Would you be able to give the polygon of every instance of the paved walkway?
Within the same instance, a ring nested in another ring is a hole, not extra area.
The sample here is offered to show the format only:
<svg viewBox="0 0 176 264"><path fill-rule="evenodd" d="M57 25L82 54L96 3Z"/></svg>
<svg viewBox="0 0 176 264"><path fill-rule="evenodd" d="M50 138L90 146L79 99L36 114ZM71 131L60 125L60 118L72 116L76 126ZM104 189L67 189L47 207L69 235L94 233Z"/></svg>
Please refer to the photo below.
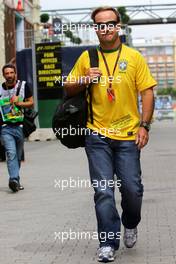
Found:
<svg viewBox="0 0 176 264"><path fill-rule="evenodd" d="M59 144L57 140L48 142L27 142L25 148L26 156L26 160L22 165L22 182L25 186L25 190L14 194L10 192L7 186L7 173L5 163L0 162L0 171L1 175L0 186L0 264L90 264L97 263L96 256L97 240L95 240L96 223L93 202L93 190L86 185L87 187L78 188L78 185L84 179L89 179L87 161L85 155L84 150L68 150ZM124 264L176 264L176 144L176 125L171 121L162 121L154 124L151 135L150 145L146 147L142 154L143 168L143 182L145 186L145 190L142 214L142 219L139 229L139 239L135 249L125 249L122 242L115 263ZM66 178L70 183L72 188L66 188ZM118 204L120 196L118 190L116 194ZM61 183L65 185L64 190L61 190ZM74 188L75 183L77 188Z"/></svg>

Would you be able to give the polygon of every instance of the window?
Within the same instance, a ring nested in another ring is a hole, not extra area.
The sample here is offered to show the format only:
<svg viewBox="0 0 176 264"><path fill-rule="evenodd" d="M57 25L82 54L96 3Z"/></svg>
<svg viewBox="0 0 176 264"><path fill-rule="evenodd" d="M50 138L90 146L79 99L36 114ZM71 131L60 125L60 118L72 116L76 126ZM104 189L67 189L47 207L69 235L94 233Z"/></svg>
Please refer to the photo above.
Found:
<svg viewBox="0 0 176 264"><path fill-rule="evenodd" d="M149 58L148 56L148 61L149 63L153 63L154 61L154 59L151 55Z"/></svg>
<svg viewBox="0 0 176 264"><path fill-rule="evenodd" d="M174 72L174 67L170 66L166 68L167 70L167 72Z"/></svg>
<svg viewBox="0 0 176 264"><path fill-rule="evenodd" d="M165 54L168 55L173 55L174 51L173 52L173 47L171 46L166 46L165 49Z"/></svg>
<svg viewBox="0 0 176 264"><path fill-rule="evenodd" d="M154 63L150 63L149 61L149 67L153 69L155 69L157 66L158 65Z"/></svg>
<svg viewBox="0 0 176 264"><path fill-rule="evenodd" d="M157 74L152 72L152 76L155 78L157 78Z"/></svg>
<svg viewBox="0 0 176 264"><path fill-rule="evenodd" d="M155 55L156 54L155 49L155 47L148 47L147 50L147 55Z"/></svg>
<svg viewBox="0 0 176 264"><path fill-rule="evenodd" d="M169 85L173 85L174 83L174 79L170 79L168 80L167 81L168 86Z"/></svg>
<svg viewBox="0 0 176 264"><path fill-rule="evenodd" d="M162 56L158 56L158 62L163 62L164 61Z"/></svg>
<svg viewBox="0 0 176 264"><path fill-rule="evenodd" d="M165 54L165 47L156 47L156 54L163 55Z"/></svg>
<svg viewBox="0 0 176 264"><path fill-rule="evenodd" d="M165 83L164 80L158 80L158 85L160 88L164 88L165 87Z"/></svg>
<svg viewBox="0 0 176 264"><path fill-rule="evenodd" d="M158 80L159 84L164 84L164 80Z"/></svg>
<svg viewBox="0 0 176 264"><path fill-rule="evenodd" d="M158 76L164 78L166 74L164 71L162 72L158 72Z"/></svg>
<svg viewBox="0 0 176 264"><path fill-rule="evenodd" d="M173 76L174 79L175 73L175 72L167 72L167 76Z"/></svg>
<svg viewBox="0 0 176 264"><path fill-rule="evenodd" d="M158 70L160 72L165 72L166 71L165 67L162 67L162 65L159 65ZM163 64L163 66L164 66L164 65Z"/></svg>
<svg viewBox="0 0 176 264"><path fill-rule="evenodd" d="M167 56L167 62L172 62L173 60L172 56Z"/></svg>

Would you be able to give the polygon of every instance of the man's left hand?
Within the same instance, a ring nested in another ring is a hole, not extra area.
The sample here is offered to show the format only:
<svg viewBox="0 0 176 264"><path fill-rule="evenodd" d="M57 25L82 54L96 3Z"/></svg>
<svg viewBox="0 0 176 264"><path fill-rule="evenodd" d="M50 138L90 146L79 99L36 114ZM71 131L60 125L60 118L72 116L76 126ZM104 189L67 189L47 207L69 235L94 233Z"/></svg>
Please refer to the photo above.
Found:
<svg viewBox="0 0 176 264"><path fill-rule="evenodd" d="M136 136L136 140L135 142L138 146L139 149L141 149L146 145L147 145L149 138L149 134L147 130L143 127L140 127L138 131Z"/></svg>

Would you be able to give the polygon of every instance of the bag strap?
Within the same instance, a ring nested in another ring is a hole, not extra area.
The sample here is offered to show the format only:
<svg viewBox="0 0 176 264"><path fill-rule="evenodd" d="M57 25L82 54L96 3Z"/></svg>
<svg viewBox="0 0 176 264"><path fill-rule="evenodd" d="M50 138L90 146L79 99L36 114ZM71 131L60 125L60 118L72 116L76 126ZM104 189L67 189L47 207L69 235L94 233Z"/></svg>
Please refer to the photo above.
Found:
<svg viewBox="0 0 176 264"><path fill-rule="evenodd" d="M22 81L19 80L16 93L16 96L19 96L20 90L22 85ZM24 113L25 111L24 108L21 110L24 115Z"/></svg>
<svg viewBox="0 0 176 264"><path fill-rule="evenodd" d="M89 57L90 61L90 65L91 69L93 67L98 67L99 63L98 52L96 48L92 48L88 50ZM88 87L89 102L89 106L90 114L91 124L93 124L93 116L92 101L92 97L91 88L92 84L91 83Z"/></svg>
<svg viewBox="0 0 176 264"><path fill-rule="evenodd" d="M97 48L91 48L88 50L90 62L90 67L98 67L99 65L99 61Z"/></svg>
<svg viewBox="0 0 176 264"><path fill-rule="evenodd" d="M20 90L22 85L22 81L19 81L18 84L16 94L16 96L19 96Z"/></svg>

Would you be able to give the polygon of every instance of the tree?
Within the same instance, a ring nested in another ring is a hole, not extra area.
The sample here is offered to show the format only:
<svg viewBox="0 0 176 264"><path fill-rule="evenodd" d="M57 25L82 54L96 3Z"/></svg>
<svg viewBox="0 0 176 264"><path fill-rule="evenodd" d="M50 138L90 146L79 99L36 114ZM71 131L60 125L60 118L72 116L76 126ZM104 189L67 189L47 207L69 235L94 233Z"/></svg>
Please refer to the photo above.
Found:
<svg viewBox="0 0 176 264"><path fill-rule="evenodd" d="M121 6L122 7L118 7L117 9L120 14L121 18L122 25L123 24L128 24L128 23L130 19L131 18L127 15L126 11L127 12L125 7Z"/></svg>
<svg viewBox="0 0 176 264"><path fill-rule="evenodd" d="M71 42L75 44L79 44L78 45L82 43L82 40L78 37L73 36L71 39Z"/></svg>
<svg viewBox="0 0 176 264"><path fill-rule="evenodd" d="M44 13L40 15L40 19L41 23L47 23L49 20L49 14L48 13Z"/></svg>
<svg viewBox="0 0 176 264"><path fill-rule="evenodd" d="M68 31L64 31L65 36L71 39L70 40L70 41L75 44L79 44L78 45L82 43L82 40L78 37L74 36L71 30L66 30Z"/></svg>
<svg viewBox="0 0 176 264"><path fill-rule="evenodd" d="M73 36L73 35L72 31L68 30L66 31L64 31L65 36L71 39Z"/></svg>
<svg viewBox="0 0 176 264"><path fill-rule="evenodd" d="M125 7L121 6L122 7L118 7L117 9L120 14L122 24L121 29L122 30L121 41L125 43L130 46L132 45L132 39L131 35L132 29L128 27L128 24L130 20L130 18L126 12L127 12Z"/></svg>

